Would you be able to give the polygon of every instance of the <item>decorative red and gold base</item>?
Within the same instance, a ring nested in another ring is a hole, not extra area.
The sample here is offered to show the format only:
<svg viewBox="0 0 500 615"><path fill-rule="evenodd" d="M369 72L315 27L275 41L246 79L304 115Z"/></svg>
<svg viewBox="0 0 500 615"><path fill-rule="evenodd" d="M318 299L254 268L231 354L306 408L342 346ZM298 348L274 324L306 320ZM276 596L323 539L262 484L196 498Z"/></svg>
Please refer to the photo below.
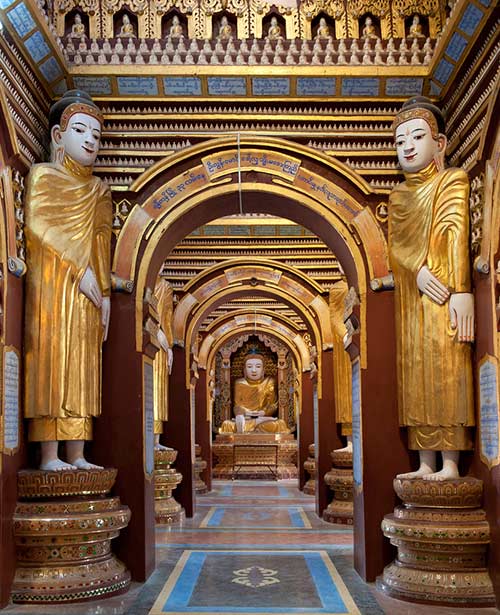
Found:
<svg viewBox="0 0 500 615"><path fill-rule="evenodd" d="M333 498L328 506L323 512L323 518L326 522L350 525L353 525L353 481L352 458L352 451L331 451L332 462L334 467L324 477L326 483L334 493Z"/></svg>
<svg viewBox="0 0 500 615"><path fill-rule="evenodd" d="M194 473L194 478L195 494L202 494L207 493L208 489L207 486L201 477L201 473L207 468L207 462L201 458L201 447L199 444L195 444L195 460L193 469Z"/></svg>
<svg viewBox="0 0 500 615"><path fill-rule="evenodd" d="M303 489L304 494L309 495L315 495L316 489L316 470L315 449L315 445L313 442L308 448L309 457L304 463L304 467L305 471L309 474L310 478L305 482Z"/></svg>
<svg viewBox="0 0 500 615"><path fill-rule="evenodd" d="M237 477L247 479L261 479L268 478L273 475L274 468L270 469L269 462L270 452L262 448L262 456L259 455L259 450L252 445L276 445L278 458L276 473L278 479L284 479L297 478L298 474L297 467L297 443L292 434L218 434L212 448L214 456L213 476L217 479L231 479L233 475L233 448L235 444L247 447L238 450L238 458L245 464L238 468Z"/></svg>
<svg viewBox="0 0 500 615"><path fill-rule="evenodd" d="M174 463L178 453L173 449L168 449L164 450L155 450L155 519L157 524L173 524L182 522L185 517L185 512L181 505L172 497L172 492L182 480L182 474L178 473L175 469L170 467L172 463Z"/></svg>
<svg viewBox="0 0 500 615"><path fill-rule="evenodd" d="M394 479L394 489L404 504L395 508L394 513L385 517L382 523L382 531L398 549L397 559L384 569L383 576L376 581L378 588L392 597L407 601L463 607L472 606L493 606L495 602L492 584L486 566L486 556L490 538L490 530L484 511L480 508L482 493L482 481L469 477L454 480L438 481L427 481L420 479Z"/></svg>
<svg viewBox="0 0 500 615"><path fill-rule="evenodd" d="M126 527L130 519L130 510L121 504L119 498L104 496L114 484L117 472L113 469L99 470L82 470L54 472L24 470L18 474L19 493L23 500L18 502L13 520L17 557L17 566L12 589L12 601L24 603L44 603L73 602L105 597L126 591L130 583L130 575L123 564L111 552L111 540L119 535L120 530Z"/></svg>

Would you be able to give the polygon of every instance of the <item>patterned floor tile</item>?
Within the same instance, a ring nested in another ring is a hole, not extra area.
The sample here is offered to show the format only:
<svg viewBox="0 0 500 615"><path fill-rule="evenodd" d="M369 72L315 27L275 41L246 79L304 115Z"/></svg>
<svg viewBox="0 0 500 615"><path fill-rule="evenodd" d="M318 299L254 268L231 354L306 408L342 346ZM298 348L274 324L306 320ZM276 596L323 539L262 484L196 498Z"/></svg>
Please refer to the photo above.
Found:
<svg viewBox="0 0 500 615"><path fill-rule="evenodd" d="M291 615L300 613L307 614L322 613L359 615L360 613L335 567L324 551L299 552L295 551L277 552L185 551L149 614L158 615L177 613L204 613L208 614L225 613L284 614Z"/></svg>

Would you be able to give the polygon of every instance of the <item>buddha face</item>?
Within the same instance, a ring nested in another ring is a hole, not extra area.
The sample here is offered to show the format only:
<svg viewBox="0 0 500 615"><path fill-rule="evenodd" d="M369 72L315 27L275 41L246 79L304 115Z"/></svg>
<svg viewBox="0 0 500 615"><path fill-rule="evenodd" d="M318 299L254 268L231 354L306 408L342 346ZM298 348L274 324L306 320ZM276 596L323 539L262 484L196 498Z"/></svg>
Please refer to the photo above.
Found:
<svg viewBox="0 0 500 615"><path fill-rule="evenodd" d="M175 14L172 20L172 24L175 26L177 26L179 23L179 19Z"/></svg>
<svg viewBox="0 0 500 615"><path fill-rule="evenodd" d="M426 167L443 152L446 142L444 135L439 135L437 140L433 138L429 124L423 118L415 118L402 123L396 130L395 140L398 158L400 164L404 172L418 172Z"/></svg>
<svg viewBox="0 0 500 615"><path fill-rule="evenodd" d="M372 26L372 19L370 17L366 17L365 22L365 26Z"/></svg>
<svg viewBox="0 0 500 615"><path fill-rule="evenodd" d="M81 18L79 14L76 14L74 19L74 23L78 25L80 25L82 22Z"/></svg>
<svg viewBox="0 0 500 615"><path fill-rule="evenodd" d="M245 376L247 380L254 381L258 381L262 379L264 375L264 367L262 359L258 358L250 358L246 360L244 370Z"/></svg>
<svg viewBox="0 0 500 615"><path fill-rule="evenodd" d="M95 118L84 113L76 113L69 118L67 129L63 132L58 124L52 128L52 139L56 149L63 148L65 153L76 162L84 166L93 166L98 153L101 135L101 126L99 121Z"/></svg>

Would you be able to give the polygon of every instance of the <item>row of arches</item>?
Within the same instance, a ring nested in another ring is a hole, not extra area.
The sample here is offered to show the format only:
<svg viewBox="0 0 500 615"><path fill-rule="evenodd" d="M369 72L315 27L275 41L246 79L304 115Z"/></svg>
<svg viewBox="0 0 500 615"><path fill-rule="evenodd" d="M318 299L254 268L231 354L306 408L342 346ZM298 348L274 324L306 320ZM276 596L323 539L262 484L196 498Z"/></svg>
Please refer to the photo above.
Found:
<svg viewBox="0 0 500 615"><path fill-rule="evenodd" d="M158 163L143 174L123 197L136 204L118 237L112 268L119 287L133 292L114 294L109 341L104 353L104 377L103 406L106 410L96 426L94 444L96 461L119 468L117 490L133 510L131 526L117 548L137 579L147 575L154 556L153 542L148 523L152 523L152 483L143 470L144 436L143 363L155 351L144 325L149 313L148 290L153 289L164 260L177 243L202 224L238 212L270 214L292 220L315 233L335 253L360 303L354 308L359 326L352 336L351 353L361 359L361 394L363 401L363 482L356 496L356 567L365 578L374 578L382 566L385 551L378 523L393 504L392 476L410 463L400 435L395 407L394 339L392 293L376 293L370 289L370 280L388 272L385 236L372 212L381 198L365 181L347 167L308 148L277 139L238 138L234 136L208 141ZM194 512L193 471L194 434L201 447L210 442L210 426L206 425L210 391L208 374L218 349L237 335L254 333L257 320L260 331L287 345L301 369L302 408L308 410L301 419L303 429L310 439L303 446L305 458L316 428L318 475L323 476L331 467L330 451L341 444L334 421L335 398L331 384L334 358L328 303L316 287L292 268L264 260L248 263L237 259L202 274L187 285L174 314L174 362L169 384L169 418L162 442L179 450L177 466L185 478L176 492L189 517ZM301 315L317 355L313 371L311 354L299 333L286 320L246 311L214 321L198 345L200 324L218 305L256 291L262 297L277 298ZM316 508L320 515L330 499L327 485L318 490ZM381 455L378 448L387 437L395 440L395 445ZM105 447L109 433L113 433L117 447ZM200 442L200 425L207 440Z"/></svg>

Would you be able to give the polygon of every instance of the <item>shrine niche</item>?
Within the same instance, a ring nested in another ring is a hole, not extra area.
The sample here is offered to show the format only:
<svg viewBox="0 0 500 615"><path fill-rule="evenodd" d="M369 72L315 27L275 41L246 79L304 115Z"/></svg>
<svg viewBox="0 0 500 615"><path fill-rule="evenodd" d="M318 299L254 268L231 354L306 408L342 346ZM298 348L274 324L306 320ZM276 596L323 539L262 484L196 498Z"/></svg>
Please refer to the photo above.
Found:
<svg viewBox="0 0 500 615"><path fill-rule="evenodd" d="M293 364L292 356L284 344L264 334L253 335L247 334L230 341L226 344L216 353L215 362L215 392L213 405L212 428L214 432L218 432L224 421L230 421L233 417L234 395L234 385L236 380L241 378L244 370L244 361L251 350L257 350L264 359L264 373L275 380L278 400L277 417L286 423L290 431L295 430L297 419L297 400L298 393L295 389L295 375L298 369Z"/></svg>
<svg viewBox="0 0 500 615"><path fill-rule="evenodd" d="M438 0L427 0L424 2L419 2L415 0L394 0L392 7L394 28L393 37L402 38L406 37L410 39L415 38L415 33L419 33L423 36L417 36L417 38L429 37L436 38L442 31L446 17L444 9ZM418 20L414 19L418 16ZM421 29L417 27L421 25Z"/></svg>
<svg viewBox="0 0 500 615"><path fill-rule="evenodd" d="M125 9L124 9L114 15L113 22L113 33L115 38L122 38L126 40L130 38L135 39L138 35L138 22L137 17Z"/></svg>
<svg viewBox="0 0 500 615"><path fill-rule="evenodd" d="M188 37L189 26L188 25L188 20L185 15L181 14L178 10L169 10L165 15L156 14L160 22L160 31L162 40L168 37L174 39L178 39L181 37Z"/></svg>
<svg viewBox="0 0 500 615"><path fill-rule="evenodd" d="M298 382L297 373L289 349L277 339L261 333L240 336L228 342L217 352L215 360L215 384L213 388L213 400L209 399L209 405L213 407L212 428L218 434L213 445L213 452L216 459L213 471L216 478L234 478L236 446L241 447L238 457L245 471L237 476L249 478L263 477L269 472L273 462L268 458L271 448L275 455L274 477L279 478L291 478L297 476L296 458L297 452L297 443L292 433L295 428L300 392L296 390ZM260 363L260 373L258 367L251 362Z"/></svg>
<svg viewBox="0 0 500 615"><path fill-rule="evenodd" d="M79 39L83 36L90 38L99 38L101 35L99 19L99 0L83 0L80 2L77 0L55 0L54 5L54 19L57 35L62 39Z"/></svg>
<svg viewBox="0 0 500 615"><path fill-rule="evenodd" d="M149 2L146 0L129 0L128 2L123 0L102 0L102 7L102 37L110 39L113 38L121 38L126 41L129 38L149 38L151 34L149 27Z"/></svg>
<svg viewBox="0 0 500 615"><path fill-rule="evenodd" d="M318 37L325 38L324 34L326 34L325 25L329 31L327 35L337 39L343 38L347 38L346 21L346 12L344 2L337 0L332 1L324 0L307 0L300 3L299 8L301 31L302 38L306 40L311 40Z"/></svg>
<svg viewBox="0 0 500 615"><path fill-rule="evenodd" d="M348 32L350 38L362 39L391 38L391 21L390 4L389 0L381 0L377 2L358 0L347 4Z"/></svg>
<svg viewBox="0 0 500 615"><path fill-rule="evenodd" d="M243 39L249 36L248 20L249 14L249 3L239 0L200 0L199 9L199 16L196 27L196 37L203 39L212 39L227 40L231 37L237 39Z"/></svg>

